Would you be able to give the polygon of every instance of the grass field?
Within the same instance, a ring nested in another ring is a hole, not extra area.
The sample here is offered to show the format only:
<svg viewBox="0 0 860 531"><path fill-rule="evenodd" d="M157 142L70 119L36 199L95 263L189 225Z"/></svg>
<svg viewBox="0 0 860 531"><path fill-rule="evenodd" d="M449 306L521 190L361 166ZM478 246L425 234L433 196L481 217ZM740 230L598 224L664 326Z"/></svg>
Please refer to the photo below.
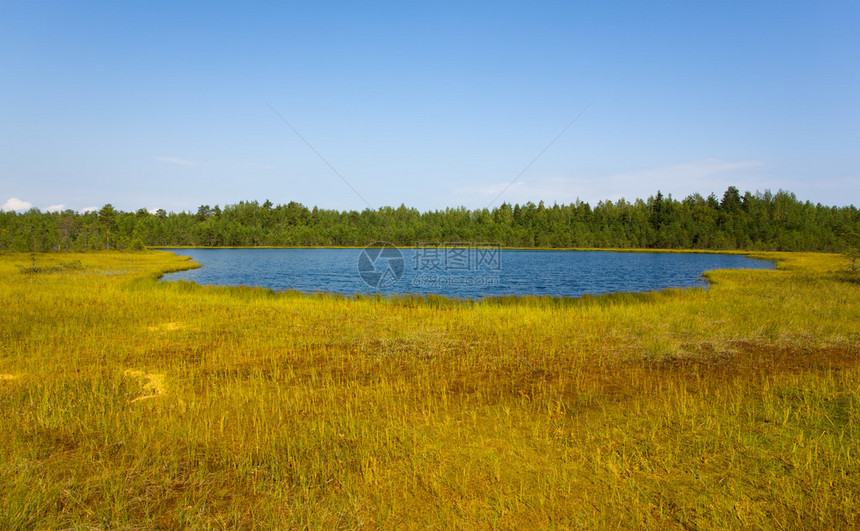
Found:
<svg viewBox="0 0 860 531"><path fill-rule="evenodd" d="M189 265L171 253L154 252L0 255L0 529L59 528L513 528L842 528L860 526L860 284L847 273L843 256L813 254L760 254L780 261L776 270L711 272L712 288L561 300L529 298L461 304L440 298L391 300L278 294L263 289L203 287L188 283L157 283L157 274Z"/></svg>

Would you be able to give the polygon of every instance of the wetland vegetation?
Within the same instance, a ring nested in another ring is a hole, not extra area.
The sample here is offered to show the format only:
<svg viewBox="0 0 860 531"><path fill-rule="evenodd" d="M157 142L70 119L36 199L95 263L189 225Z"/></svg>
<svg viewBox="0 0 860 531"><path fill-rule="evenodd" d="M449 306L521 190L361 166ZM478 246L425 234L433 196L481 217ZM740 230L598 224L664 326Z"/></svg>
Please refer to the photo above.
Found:
<svg viewBox="0 0 860 531"><path fill-rule="evenodd" d="M0 254L0 528L140 528L331 527L407 528L474 527L843 528L860 526L860 371L860 286L842 254L756 253L752 256L778 261L776 270L724 270L709 273L710 288L567 299L524 297L459 302L441 297L311 296L252 288L207 287L185 282L157 282L160 274L193 266L167 251Z"/></svg>

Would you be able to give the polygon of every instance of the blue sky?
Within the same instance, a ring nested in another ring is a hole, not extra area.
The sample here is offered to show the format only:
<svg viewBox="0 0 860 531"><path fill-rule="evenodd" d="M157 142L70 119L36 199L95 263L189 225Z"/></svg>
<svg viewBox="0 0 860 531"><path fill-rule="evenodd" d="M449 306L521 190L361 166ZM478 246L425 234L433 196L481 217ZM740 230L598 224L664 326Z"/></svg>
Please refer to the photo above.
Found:
<svg viewBox="0 0 860 531"><path fill-rule="evenodd" d="M0 208L84 209L110 203L121 209L195 210L200 204L225 204L254 199L349 210L403 204L425 210L461 205L475 209L504 202L571 202L644 198L658 191L681 198L693 192L721 194L729 184L748 191L787 189L802 199L832 205L860 204L860 4L849 2L539 2L135 2L6 2L0 5ZM581 112L579 119L549 147L550 142Z"/></svg>

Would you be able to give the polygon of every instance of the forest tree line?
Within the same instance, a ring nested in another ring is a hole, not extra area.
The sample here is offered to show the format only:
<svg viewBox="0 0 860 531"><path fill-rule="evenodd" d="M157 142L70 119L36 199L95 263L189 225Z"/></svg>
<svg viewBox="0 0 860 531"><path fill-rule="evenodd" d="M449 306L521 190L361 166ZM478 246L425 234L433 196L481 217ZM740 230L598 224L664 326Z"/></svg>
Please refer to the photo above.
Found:
<svg viewBox="0 0 860 531"><path fill-rule="evenodd" d="M659 193L642 201L602 201L593 207L584 202L548 206L543 203L504 204L492 209L469 210L463 207L423 212L406 207L340 211L307 207L297 202L275 205L270 202L244 201L222 207L202 205L196 211L151 213L144 208L131 213L117 210L108 204L98 211L80 213L69 210L58 212L0 212L0 250L26 252L101 249L138 249L163 246L363 246L376 241L386 241L401 246L429 243L475 242L494 243L510 247L563 247L841 251L855 244L860 230L860 212L856 206L834 207L800 201L789 191L742 193L730 186L721 197L694 194L680 200Z"/></svg>

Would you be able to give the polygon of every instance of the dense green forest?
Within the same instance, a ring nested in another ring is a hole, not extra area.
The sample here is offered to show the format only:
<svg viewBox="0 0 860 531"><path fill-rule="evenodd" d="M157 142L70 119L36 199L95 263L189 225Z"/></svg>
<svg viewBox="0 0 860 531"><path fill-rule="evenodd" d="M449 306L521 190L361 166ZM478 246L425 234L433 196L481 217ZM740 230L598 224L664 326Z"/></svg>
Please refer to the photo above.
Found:
<svg viewBox="0 0 860 531"><path fill-rule="evenodd" d="M603 201L592 207L585 202L547 206L543 202L512 205L505 203L494 209L469 210L461 207L425 212L403 206L345 212L307 207L294 201L284 205L253 201L223 206L201 205L196 212L122 212L107 204L99 211L78 213L68 210L61 212L0 212L0 250L25 252L94 249L136 249L161 246L361 246L380 240L404 246L430 242L483 242L522 247L591 247L789 250L842 251L860 235L860 212L855 206L831 207L798 200L794 194L784 191L741 194L736 187L729 187L721 197L695 194L680 200L658 194L641 201Z"/></svg>

